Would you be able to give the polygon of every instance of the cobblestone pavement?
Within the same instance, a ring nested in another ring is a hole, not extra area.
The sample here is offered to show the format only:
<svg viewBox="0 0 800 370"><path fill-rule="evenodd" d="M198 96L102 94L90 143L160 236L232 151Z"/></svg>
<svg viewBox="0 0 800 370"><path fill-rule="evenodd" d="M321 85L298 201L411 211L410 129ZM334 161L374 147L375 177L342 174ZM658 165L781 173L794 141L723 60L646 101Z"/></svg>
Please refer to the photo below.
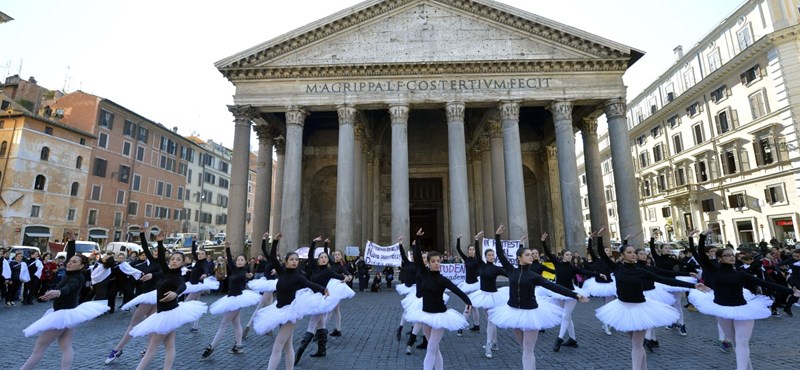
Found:
<svg viewBox="0 0 800 370"><path fill-rule="evenodd" d="M405 336L402 343L393 337L401 315L400 296L391 289L380 293L363 292L342 304L343 336L329 338L327 357L320 359L307 357L316 350L316 344L311 344L297 369L420 369L425 350L416 350L410 355L405 355ZM601 299L593 299L590 303L578 305L573 313L579 348L563 348L556 354L551 349L557 334L557 327L540 335L535 351L538 369L630 369L628 336L623 333L604 335L593 311L603 303ZM714 319L698 313L686 312L688 336L682 338L677 331L658 328L657 333L661 347L646 355L650 369L735 369L735 355L722 353L715 344L717 333ZM190 333L187 325L178 330L176 369L265 369L273 341L273 336L258 336L252 333L244 341L245 354L231 355L227 351L233 344L231 328L210 360L201 363L198 358L217 330L221 317L208 314L202 318L200 333ZM138 353L146 347L145 338L136 338L129 342L119 360L109 366L103 365L104 359L121 337L132 314L118 310L114 315L106 315L78 327L74 342L75 356L73 369L134 369L140 358ZM497 334L501 348L492 359L484 358L482 346L485 340L485 315L481 314L481 333L465 331L463 337L457 337L455 333L445 333L441 346L446 369L521 369L521 351L511 331L502 330ZM800 369L800 360L797 355L799 319L784 316L757 321L751 342L752 362L755 369ZM52 306L48 302L25 307L18 304L13 308L0 308L4 331L0 344L5 349L0 364L1 369L18 369L29 354L37 338L25 338L21 330ZM60 355L57 344L52 344L38 369L55 369L59 367ZM307 324L308 319L298 322L294 337L295 348ZM163 348L149 368L160 369L163 365ZM455 296L449 303L450 308L463 310L463 303ZM243 310L242 317L245 324L254 308ZM210 304L219 296L207 295L202 299ZM279 369L285 368L282 360Z"/></svg>

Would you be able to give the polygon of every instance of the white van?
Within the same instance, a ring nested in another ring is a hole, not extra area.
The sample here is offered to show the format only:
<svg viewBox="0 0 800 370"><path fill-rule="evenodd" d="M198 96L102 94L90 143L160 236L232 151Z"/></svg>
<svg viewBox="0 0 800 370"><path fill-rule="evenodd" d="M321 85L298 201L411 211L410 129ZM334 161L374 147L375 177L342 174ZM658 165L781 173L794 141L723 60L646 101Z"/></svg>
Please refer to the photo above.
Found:
<svg viewBox="0 0 800 370"><path fill-rule="evenodd" d="M127 242L112 242L107 244L105 248L105 253L112 252L115 254L120 253L124 253L127 255L134 251L142 254L143 250L140 244Z"/></svg>
<svg viewBox="0 0 800 370"><path fill-rule="evenodd" d="M76 253L80 253L87 257L91 257L93 253L100 254L100 248L98 243L89 241L76 241ZM56 258L60 258L61 257L66 258L66 250L57 253Z"/></svg>

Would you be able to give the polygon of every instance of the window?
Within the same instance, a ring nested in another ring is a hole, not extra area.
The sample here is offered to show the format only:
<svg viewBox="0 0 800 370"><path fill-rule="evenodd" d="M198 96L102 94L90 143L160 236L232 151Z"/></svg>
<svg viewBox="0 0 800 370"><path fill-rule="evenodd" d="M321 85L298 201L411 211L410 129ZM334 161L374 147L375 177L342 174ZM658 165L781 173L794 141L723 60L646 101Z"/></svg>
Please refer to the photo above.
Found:
<svg viewBox="0 0 800 370"><path fill-rule="evenodd" d="M178 187L177 190L177 199L182 200L183 198L183 194L184 188L182 187Z"/></svg>
<svg viewBox="0 0 800 370"><path fill-rule="evenodd" d="M708 67L709 73L710 73L716 70L721 66L721 62L720 53L718 48L714 48L714 50L709 53L707 57L708 63Z"/></svg>
<svg viewBox="0 0 800 370"><path fill-rule="evenodd" d="M99 126L105 128L109 130L113 130L113 128L114 114L110 112L105 110L101 110Z"/></svg>
<svg viewBox="0 0 800 370"><path fill-rule="evenodd" d="M88 225L92 225L92 226L97 224L98 212L99 211L92 209L94 210L89 210L88 219Z"/></svg>
<svg viewBox="0 0 800 370"><path fill-rule="evenodd" d="M165 195L167 198L171 198L172 196L172 184L168 183L166 185L166 190Z"/></svg>
<svg viewBox="0 0 800 370"><path fill-rule="evenodd" d="M123 190L119 190L117 191L116 202L118 204L124 204L125 200L125 191Z"/></svg>
<svg viewBox="0 0 800 370"><path fill-rule="evenodd" d="M98 136L98 147L105 148L107 148L108 144L108 135L105 133L101 132Z"/></svg>
<svg viewBox="0 0 800 370"><path fill-rule="evenodd" d="M73 182L71 186L70 195L72 196L76 196L78 195L79 187L79 183L77 182Z"/></svg>
<svg viewBox="0 0 800 370"><path fill-rule="evenodd" d="M227 162L221 161L220 162L220 166L219 170L225 173L228 173L229 165Z"/></svg>
<svg viewBox="0 0 800 370"><path fill-rule="evenodd" d="M124 165L120 165L119 170L118 179L120 182L127 183L129 182L130 172L130 167Z"/></svg>
<svg viewBox="0 0 800 370"><path fill-rule="evenodd" d="M46 182L46 177L43 175L37 175L35 179L34 188L36 190L42 190L42 192L45 188Z"/></svg>
<svg viewBox="0 0 800 370"><path fill-rule="evenodd" d="M750 85L761 77L761 70L759 65L756 65L751 68L740 74L740 79L743 85Z"/></svg>
<svg viewBox="0 0 800 370"><path fill-rule="evenodd" d="M707 199L702 201L701 205L703 213L704 212L711 212L715 211L715 207L714 200L712 199Z"/></svg>
<svg viewBox="0 0 800 370"><path fill-rule="evenodd" d="M765 99L763 90L761 90L749 96L749 99L752 116L754 120L764 116L769 113L769 108Z"/></svg>
<svg viewBox="0 0 800 370"><path fill-rule="evenodd" d="M642 183L642 192L645 197L647 197L651 196L650 181L648 180L644 180Z"/></svg>
<svg viewBox="0 0 800 370"><path fill-rule="evenodd" d="M98 158L97 159L96 157L93 171L93 175L100 177L105 177L106 172L107 162L106 160Z"/></svg>
<svg viewBox="0 0 800 370"><path fill-rule="evenodd" d="M135 191L140 191L141 180L141 176L137 174L134 174L133 179L132 190Z"/></svg>
<svg viewBox="0 0 800 370"><path fill-rule="evenodd" d="M210 202L212 201L213 196L213 192L205 190L203 190L201 197L201 201Z"/></svg>
<svg viewBox="0 0 800 370"><path fill-rule="evenodd" d="M723 172L726 175L735 174L737 171L736 155L734 149L727 149L722 153L721 157Z"/></svg>
<svg viewBox="0 0 800 370"><path fill-rule="evenodd" d="M7 141L2 141L4 142L0 143L0 157L5 156L7 151L8 143Z"/></svg>
<svg viewBox="0 0 800 370"><path fill-rule="evenodd" d="M646 142L646 136L644 135L640 135L636 140L638 144L638 145L643 146Z"/></svg>
<svg viewBox="0 0 800 370"><path fill-rule="evenodd" d="M671 217L671 211L670 207L663 207L662 210L662 214L663 218L667 218Z"/></svg>
<svg viewBox="0 0 800 370"><path fill-rule="evenodd" d="M53 135L54 130L53 129L53 128L48 126L46 127L45 128L45 134L49 135Z"/></svg>
<svg viewBox="0 0 800 370"><path fill-rule="evenodd" d="M31 218L39 218L40 216L41 206L37 205L32 205L30 215Z"/></svg>
<svg viewBox="0 0 800 370"><path fill-rule="evenodd" d="M584 215L585 222L586 221L590 221L591 219L591 215L587 213L587 214Z"/></svg>
<svg viewBox="0 0 800 370"><path fill-rule="evenodd" d="M639 153L639 160L641 168L647 167L649 164L649 154L645 151Z"/></svg>
<svg viewBox="0 0 800 370"><path fill-rule="evenodd" d="M602 168L603 174L608 174L610 173L612 168L611 165L610 160L606 160L608 161L603 162ZM584 185L585 183L585 174L584 176Z"/></svg>
<svg viewBox="0 0 800 370"><path fill-rule="evenodd" d="M134 138L136 134L137 130L137 128L136 124L128 120L125 120L124 123L123 135L127 137Z"/></svg>
<svg viewBox="0 0 800 370"><path fill-rule="evenodd" d="M678 115L675 115L667 119L667 124L668 124L670 128L674 128L680 124L680 119Z"/></svg>
<svg viewBox="0 0 800 370"><path fill-rule="evenodd" d="M218 216L217 214L216 223L218 225L222 225L227 224L227 215L223 214L219 214Z"/></svg>
<svg viewBox="0 0 800 370"><path fill-rule="evenodd" d="M223 207L223 208L227 208L228 204L228 197L220 194L218 194L217 205Z"/></svg>
<svg viewBox="0 0 800 370"><path fill-rule="evenodd" d="M229 187L229 180L221 177L219 179L219 187L226 189L230 188Z"/></svg>
<svg viewBox="0 0 800 370"><path fill-rule="evenodd" d="M152 217L153 210L153 206L150 204L146 204L145 213L145 217Z"/></svg>
<svg viewBox="0 0 800 370"><path fill-rule="evenodd" d="M605 190L605 194L606 202L610 202L614 200L614 193L612 188L606 188Z"/></svg>
<svg viewBox="0 0 800 370"><path fill-rule="evenodd" d="M165 183L161 181L158 181L156 195L161 196L165 195L164 194L164 187Z"/></svg>
<svg viewBox="0 0 800 370"><path fill-rule="evenodd" d="M663 192L667 189L667 185L666 176L665 174L660 174L657 178L657 188L659 192Z"/></svg>
<svg viewBox="0 0 800 370"><path fill-rule="evenodd" d="M698 145L704 142L704 138L702 125L701 124L697 124L693 126L693 131L694 145Z"/></svg>
<svg viewBox="0 0 800 370"><path fill-rule="evenodd" d="M44 161L48 161L49 159L50 150L48 146L47 148L46 146L42 148L40 154L40 160Z"/></svg>
<svg viewBox="0 0 800 370"><path fill-rule="evenodd" d="M82 145L85 145L86 143L86 139L84 138L80 138L79 142L81 146Z"/></svg>
<svg viewBox="0 0 800 370"><path fill-rule="evenodd" d="M695 78L693 68L690 68L684 72L683 75L685 87L687 90L693 86L695 85Z"/></svg>
<svg viewBox="0 0 800 370"><path fill-rule="evenodd" d="M81 169L82 165L83 156L78 156L76 159L76 167L77 169Z"/></svg>
<svg viewBox="0 0 800 370"><path fill-rule="evenodd" d="M721 86L710 93L712 102L718 103L724 99L728 96L728 92L726 84Z"/></svg>
<svg viewBox="0 0 800 370"><path fill-rule="evenodd" d="M772 205L778 203L782 203L786 202L786 200L782 184L778 184L776 185L772 185L765 188L765 194L766 202Z"/></svg>
<svg viewBox="0 0 800 370"><path fill-rule="evenodd" d="M673 145L674 153L677 154L681 153L683 150L682 138L680 133L673 136Z"/></svg>
<svg viewBox="0 0 800 370"><path fill-rule="evenodd" d="M145 148L141 146L137 146L136 156L136 160L139 161L144 161L145 153Z"/></svg>
<svg viewBox="0 0 800 370"><path fill-rule="evenodd" d="M651 135L654 137L652 138L656 138L660 136L662 132L662 130L660 126L657 126L651 129Z"/></svg>
<svg viewBox="0 0 800 370"><path fill-rule="evenodd" d="M114 219L114 227L121 227L122 225L122 213L120 212L115 212Z"/></svg>
<svg viewBox="0 0 800 370"><path fill-rule="evenodd" d="M701 161L697 162L697 181L701 183L709 180L709 176L706 162L704 161Z"/></svg>
<svg viewBox="0 0 800 370"><path fill-rule="evenodd" d="M750 24L745 25L747 26L736 32L739 49L741 51L752 45L753 41L752 34L750 30Z"/></svg>
<svg viewBox="0 0 800 370"><path fill-rule="evenodd" d="M676 169L676 177L677 185L681 186L686 184L686 172L684 168L680 167Z"/></svg>
<svg viewBox="0 0 800 370"><path fill-rule="evenodd" d="M746 206L745 199L745 195L742 193L738 193L736 194L732 194L728 196L728 202L729 208L733 208L740 209L745 207Z"/></svg>
<svg viewBox="0 0 800 370"><path fill-rule="evenodd" d="M216 178L214 174L210 173L205 173L205 182L211 184L215 184L216 180Z"/></svg>
<svg viewBox="0 0 800 370"><path fill-rule="evenodd" d="M652 221L656 221L657 220L656 216L656 212L655 208L648 208L647 211L648 216L648 220Z"/></svg>
<svg viewBox="0 0 800 370"><path fill-rule="evenodd" d="M123 142L122 154L129 157L131 154L132 147L131 143L126 141L127 142Z"/></svg>
<svg viewBox="0 0 800 370"><path fill-rule="evenodd" d="M730 131L734 129L738 126L738 120L737 116L736 111L728 108L717 113L715 117L715 122L718 135L721 135Z"/></svg>
<svg viewBox="0 0 800 370"><path fill-rule="evenodd" d="M90 195L90 199L94 201L100 201L101 197L101 193L102 187L97 185L92 185L92 190Z"/></svg>
<svg viewBox="0 0 800 370"><path fill-rule="evenodd" d="M687 116L688 114L691 118L697 115L701 112L701 109L699 103L695 102L686 108Z"/></svg>
<svg viewBox="0 0 800 370"><path fill-rule="evenodd" d="M608 212L609 217L615 217L615 210L614 208L610 208L609 207Z"/></svg>
<svg viewBox="0 0 800 370"><path fill-rule="evenodd" d="M654 163L657 163L663 160L663 154L664 154L663 150L663 146L662 144L658 144L653 147L653 157Z"/></svg>
<svg viewBox="0 0 800 370"><path fill-rule="evenodd" d="M139 126L138 131L138 141L142 142L142 143L146 144L148 143L149 135L149 130L143 127Z"/></svg>
<svg viewBox="0 0 800 370"><path fill-rule="evenodd" d="M753 142L755 157L756 155L756 162L758 166L767 165L772 164L775 159L773 155L773 148L771 138L771 136L763 136L757 139Z"/></svg>
<svg viewBox="0 0 800 370"><path fill-rule="evenodd" d="M589 207L589 204L588 197L582 197L582 201L583 207L584 209Z"/></svg>
<svg viewBox="0 0 800 370"><path fill-rule="evenodd" d="M76 209L68 209L67 220L68 221L75 221Z"/></svg>
<svg viewBox="0 0 800 370"><path fill-rule="evenodd" d="M585 175L581 175L581 181L582 185L586 185L586 175L584 174Z"/></svg>

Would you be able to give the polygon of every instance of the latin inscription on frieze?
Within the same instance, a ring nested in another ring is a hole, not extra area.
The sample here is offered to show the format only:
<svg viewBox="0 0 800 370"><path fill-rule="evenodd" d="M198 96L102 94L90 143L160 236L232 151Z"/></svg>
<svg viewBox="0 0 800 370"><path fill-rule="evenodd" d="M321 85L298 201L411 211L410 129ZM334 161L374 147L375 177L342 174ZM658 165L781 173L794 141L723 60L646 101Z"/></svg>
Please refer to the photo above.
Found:
<svg viewBox="0 0 800 370"><path fill-rule="evenodd" d="M306 84L305 93L331 94L371 92L412 92L417 91L464 92L484 90L516 90L550 88L553 81L552 78L510 78L506 79L435 79L359 81L326 83Z"/></svg>

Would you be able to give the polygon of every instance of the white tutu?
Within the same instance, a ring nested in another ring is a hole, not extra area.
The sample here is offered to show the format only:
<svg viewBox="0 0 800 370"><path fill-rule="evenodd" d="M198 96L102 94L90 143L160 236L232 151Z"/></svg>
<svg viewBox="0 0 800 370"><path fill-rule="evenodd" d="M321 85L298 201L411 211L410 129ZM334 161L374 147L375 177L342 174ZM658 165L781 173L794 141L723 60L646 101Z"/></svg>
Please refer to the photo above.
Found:
<svg viewBox="0 0 800 370"><path fill-rule="evenodd" d="M562 308L546 300L538 302L538 308L534 309L521 309L512 307L507 304L500 305L495 308L489 310L489 320L499 328L509 329L532 330L539 330L551 328L561 324L563 312Z"/></svg>
<svg viewBox="0 0 800 370"><path fill-rule="evenodd" d="M72 328L84 322L96 318L110 309L105 301L88 301L72 309L63 309L56 311L50 309L39 319L31 324L23 330L25 336L29 337L47 330L56 330Z"/></svg>
<svg viewBox="0 0 800 370"><path fill-rule="evenodd" d="M540 290L544 291L540 294L543 296L555 300L570 300L575 298L567 296L562 295L558 293L551 291L543 287L538 286L536 287L542 289L536 289L536 291ZM582 288L575 286L573 292L589 298L589 294L585 292Z"/></svg>
<svg viewBox="0 0 800 370"><path fill-rule="evenodd" d="M440 313L430 313L420 310L408 311L405 317L408 322L419 322L429 326L434 329L445 329L453 331L465 328L469 325L462 313L452 309L448 309L446 312Z"/></svg>
<svg viewBox="0 0 800 370"><path fill-rule="evenodd" d="M666 304L656 300L647 300L642 303L634 303L622 302L618 298L596 309L596 317L603 323L612 327L616 330L625 332L646 330L650 328L669 325L678 321L680 315L678 311Z"/></svg>
<svg viewBox="0 0 800 370"><path fill-rule="evenodd" d="M255 317L254 316L253 328L260 336L280 326L289 322L294 323L304 317L298 311L294 304L296 300L292 303L281 308L277 308L277 301L270 305L257 311Z"/></svg>
<svg viewBox="0 0 800 370"><path fill-rule="evenodd" d="M690 292L695 288L689 288L673 286L660 283L656 282L655 285L657 289L661 289L669 293L682 292ZM697 279L693 277L689 276L679 276L675 279L693 284L697 284Z"/></svg>
<svg viewBox="0 0 800 370"><path fill-rule="evenodd" d="M671 306L676 302L675 298L672 294L667 292L657 287L654 289L643 292L645 297L647 301L655 300Z"/></svg>
<svg viewBox="0 0 800 370"><path fill-rule="evenodd" d="M704 314L732 320L755 320L767 318L771 315L771 311L770 306L774 303L768 296L750 294L750 298L745 297L747 302L745 305L733 306L723 306L714 302L714 295L713 291L707 293L695 290L689 293L689 302L693 304L698 311Z"/></svg>
<svg viewBox="0 0 800 370"><path fill-rule="evenodd" d="M491 309L508 302L509 298L509 287L500 287L497 292L487 292L480 290L470 293L469 298L472 303L473 307L478 308Z"/></svg>
<svg viewBox="0 0 800 370"><path fill-rule="evenodd" d="M308 288L304 288L296 292L294 301L292 303L294 310L302 316L323 314L331 311L338 305L339 300L329 295L327 297L320 293L315 293Z"/></svg>
<svg viewBox="0 0 800 370"><path fill-rule="evenodd" d="M416 290L408 295L401 300L401 305L406 312L412 305L419 305L419 309L421 310L422 301L422 297L416 297ZM444 293L443 298L445 304L449 302L450 297L448 294Z"/></svg>
<svg viewBox="0 0 800 370"><path fill-rule="evenodd" d="M464 282L459 283L457 286L460 289L466 294L467 294L480 290L480 281L471 284Z"/></svg>
<svg viewBox="0 0 800 370"><path fill-rule="evenodd" d="M409 294L410 293L415 293L416 291L416 285L412 285L411 287L408 287L401 283L396 286L396 290L399 294L404 296Z"/></svg>
<svg viewBox="0 0 800 370"><path fill-rule="evenodd" d="M204 302L196 301L180 302L178 306L172 310L159 312L146 318L145 320L132 328L129 334L134 337L137 337L152 334L168 334L184 324L198 320L207 310L207 306Z"/></svg>
<svg viewBox="0 0 800 370"><path fill-rule="evenodd" d="M219 282L212 277L210 277L205 279L201 282L196 284L186 283L186 288L182 294L187 295L192 293L208 291L215 290L219 289Z"/></svg>
<svg viewBox="0 0 800 370"><path fill-rule="evenodd" d="M276 279L269 280L265 278L261 278L249 281L247 285L249 289L259 293L270 292L274 292L276 289L277 283Z"/></svg>
<svg viewBox="0 0 800 370"><path fill-rule="evenodd" d="M158 291L154 290L149 292L140 294L135 297L130 301L122 306L122 310L128 310L140 304L146 304L153 305L157 304L157 292Z"/></svg>
<svg viewBox="0 0 800 370"><path fill-rule="evenodd" d="M235 296L226 296L219 299L212 304L209 309L210 313L215 315L238 310L245 307L257 305L260 301L261 295L251 290L243 290L241 295Z"/></svg>
<svg viewBox="0 0 800 370"><path fill-rule="evenodd" d="M346 299L349 299L355 296L355 292L345 283L339 280L332 279L328 282L326 287L329 293L329 297L330 297L339 301Z"/></svg>
<svg viewBox="0 0 800 370"><path fill-rule="evenodd" d="M616 296L616 282L604 283L597 282L595 278L593 277L586 280L583 285L582 289L590 296L595 297L611 297Z"/></svg>

